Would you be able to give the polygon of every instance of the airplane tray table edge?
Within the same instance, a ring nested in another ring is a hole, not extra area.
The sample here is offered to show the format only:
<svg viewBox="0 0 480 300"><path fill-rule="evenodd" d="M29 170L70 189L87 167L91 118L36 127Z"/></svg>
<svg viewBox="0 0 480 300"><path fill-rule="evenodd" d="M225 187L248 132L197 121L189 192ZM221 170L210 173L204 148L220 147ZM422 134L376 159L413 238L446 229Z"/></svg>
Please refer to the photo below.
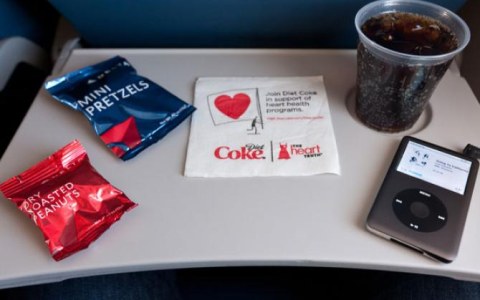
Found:
<svg viewBox="0 0 480 300"><path fill-rule="evenodd" d="M437 263L377 237L366 231L364 221L402 135L409 134L460 152L468 142L480 146L480 136L473 128L480 128L480 106L465 80L455 71L449 70L438 86L426 111L412 130L398 134L378 133L363 126L355 118L351 106L355 81L356 50L195 49L78 49L73 51L62 71L67 72L118 55L126 57L142 76L148 77L187 102L193 102L194 83L197 77L270 76L324 76L342 170L341 176L327 174L307 177L216 179L186 178L183 174L190 122L185 122L163 139L130 161L123 162L111 155L82 115L56 102L43 89L39 93L0 162L0 182L23 171L75 138L79 139L85 147L95 168L108 180L141 205L130 212L88 248L60 262L53 262L37 228L2 196L0 210L0 237L3 245L0 249L0 288L56 281L74 277L145 270L215 266L305 266L374 269L439 275L480 282L480 260L476 259L480 244L480 207L479 176L467 219L458 257L452 264Z"/></svg>

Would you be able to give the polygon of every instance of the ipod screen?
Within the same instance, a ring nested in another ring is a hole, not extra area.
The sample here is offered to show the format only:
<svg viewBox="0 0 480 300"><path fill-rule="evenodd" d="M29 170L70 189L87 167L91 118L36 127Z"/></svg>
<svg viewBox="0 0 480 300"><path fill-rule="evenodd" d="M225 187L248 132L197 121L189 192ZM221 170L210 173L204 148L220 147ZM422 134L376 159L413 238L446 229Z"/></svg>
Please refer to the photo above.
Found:
<svg viewBox="0 0 480 300"><path fill-rule="evenodd" d="M436 185L462 195L464 194L472 162L469 161L412 141L409 141L396 170L400 172Z"/></svg>

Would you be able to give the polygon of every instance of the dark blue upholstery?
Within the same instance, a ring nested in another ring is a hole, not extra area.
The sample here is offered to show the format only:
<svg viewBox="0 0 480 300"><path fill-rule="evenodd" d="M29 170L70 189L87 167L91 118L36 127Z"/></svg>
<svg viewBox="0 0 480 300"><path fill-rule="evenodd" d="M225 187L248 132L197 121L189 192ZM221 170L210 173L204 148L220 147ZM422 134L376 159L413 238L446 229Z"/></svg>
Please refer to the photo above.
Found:
<svg viewBox="0 0 480 300"><path fill-rule="evenodd" d="M357 36L353 24L356 11L370 1L362 0L146 0L126 1L104 0L50 0L51 4L59 10L61 14L70 21L89 45L95 47L247 47L342 48L352 48L356 46ZM462 6L465 0L435 0L434 2L456 11Z"/></svg>
<svg viewBox="0 0 480 300"><path fill-rule="evenodd" d="M50 49L53 39L58 19L58 14L46 0L0 0L0 40L6 38L18 36L23 37L35 43L47 51Z"/></svg>

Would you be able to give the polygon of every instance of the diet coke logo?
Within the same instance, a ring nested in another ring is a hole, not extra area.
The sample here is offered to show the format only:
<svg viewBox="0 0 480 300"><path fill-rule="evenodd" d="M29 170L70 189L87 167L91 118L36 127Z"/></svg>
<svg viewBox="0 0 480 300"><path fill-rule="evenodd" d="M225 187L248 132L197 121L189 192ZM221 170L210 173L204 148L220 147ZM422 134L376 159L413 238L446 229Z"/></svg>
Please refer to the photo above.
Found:
<svg viewBox="0 0 480 300"><path fill-rule="evenodd" d="M248 144L237 149L226 146L220 146L216 148L214 152L214 156L218 159L222 159L223 160L227 159L234 160L254 160L265 159L264 152L264 145Z"/></svg>

